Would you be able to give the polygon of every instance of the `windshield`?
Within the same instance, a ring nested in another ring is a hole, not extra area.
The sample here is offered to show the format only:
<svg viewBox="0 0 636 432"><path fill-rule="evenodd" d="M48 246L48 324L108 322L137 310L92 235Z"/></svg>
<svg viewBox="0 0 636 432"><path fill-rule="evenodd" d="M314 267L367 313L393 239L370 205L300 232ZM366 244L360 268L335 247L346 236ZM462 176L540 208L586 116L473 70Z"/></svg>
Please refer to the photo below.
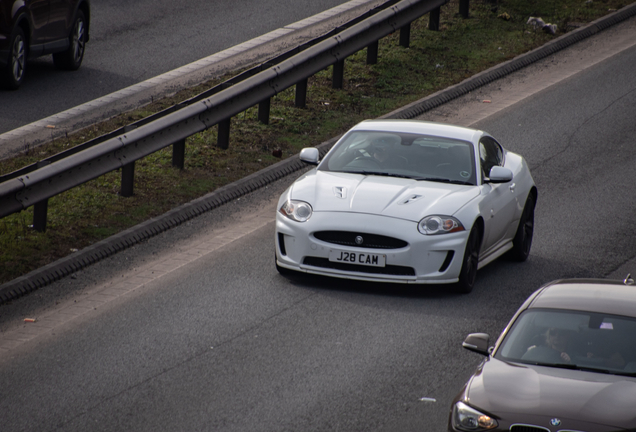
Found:
<svg viewBox="0 0 636 432"><path fill-rule="evenodd" d="M434 181L459 184L476 185L475 167L473 145L469 142L440 137L415 134L368 131L353 131L343 138L319 166L319 170L328 171L404 177L424 181Z"/></svg>
<svg viewBox="0 0 636 432"><path fill-rule="evenodd" d="M629 317L574 311L547 309L529 309L522 313L509 331L497 352L495 358L508 361L557 367L587 370L636 376L636 318Z"/></svg>

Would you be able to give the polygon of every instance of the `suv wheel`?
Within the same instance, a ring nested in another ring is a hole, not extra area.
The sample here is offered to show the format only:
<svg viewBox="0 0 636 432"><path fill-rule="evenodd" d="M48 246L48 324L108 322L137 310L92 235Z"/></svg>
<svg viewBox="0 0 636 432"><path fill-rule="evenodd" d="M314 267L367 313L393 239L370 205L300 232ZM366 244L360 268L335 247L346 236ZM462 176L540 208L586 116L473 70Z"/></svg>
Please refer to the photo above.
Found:
<svg viewBox="0 0 636 432"><path fill-rule="evenodd" d="M4 69L0 71L0 81L3 87L10 90L15 90L19 88L23 80L26 65L27 49L25 36L22 28L16 27L11 37L9 57L8 62Z"/></svg>
<svg viewBox="0 0 636 432"><path fill-rule="evenodd" d="M73 24L69 38L69 46L67 50L62 52L53 54L54 63L57 68L67 70L75 70L79 69L83 59L86 41L86 23L84 15L82 11L78 10L75 20Z"/></svg>

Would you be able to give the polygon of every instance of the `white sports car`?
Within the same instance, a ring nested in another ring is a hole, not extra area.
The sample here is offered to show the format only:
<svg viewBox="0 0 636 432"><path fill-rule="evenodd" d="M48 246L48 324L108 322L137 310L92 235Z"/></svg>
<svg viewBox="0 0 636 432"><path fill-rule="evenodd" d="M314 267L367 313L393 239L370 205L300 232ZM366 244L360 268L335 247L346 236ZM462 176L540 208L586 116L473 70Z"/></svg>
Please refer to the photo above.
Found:
<svg viewBox="0 0 636 432"><path fill-rule="evenodd" d="M491 136L483 131L442 124L409 120L368 120L360 123L347 132L319 162L318 148L304 148L299 159L318 166L297 179L280 197L276 219L276 267L281 274L293 271L368 281L431 284L454 283L458 292L469 292L473 289L477 270L505 253L517 261L526 261L531 248L537 190L526 162L520 155L507 151Z"/></svg>

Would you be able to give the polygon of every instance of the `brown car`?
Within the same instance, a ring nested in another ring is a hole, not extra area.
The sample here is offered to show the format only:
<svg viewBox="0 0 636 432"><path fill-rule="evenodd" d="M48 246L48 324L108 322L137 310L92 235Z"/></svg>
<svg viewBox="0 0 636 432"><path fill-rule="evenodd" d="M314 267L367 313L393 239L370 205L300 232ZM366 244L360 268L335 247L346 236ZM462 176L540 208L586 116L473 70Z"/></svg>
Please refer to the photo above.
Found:
<svg viewBox="0 0 636 432"><path fill-rule="evenodd" d="M489 335L482 333L469 334L463 344L464 348L487 356L451 404L448 431L571 432L601 432L636 431L636 287L629 275L625 281L586 279L561 280L545 285L529 297L516 313L493 347L489 347Z"/></svg>
<svg viewBox="0 0 636 432"><path fill-rule="evenodd" d="M57 68L68 70L77 70L82 62L86 43L89 39L90 7L89 0L0 0L0 86L14 90L18 88L23 81L27 59L49 54L53 54L54 63Z"/></svg>

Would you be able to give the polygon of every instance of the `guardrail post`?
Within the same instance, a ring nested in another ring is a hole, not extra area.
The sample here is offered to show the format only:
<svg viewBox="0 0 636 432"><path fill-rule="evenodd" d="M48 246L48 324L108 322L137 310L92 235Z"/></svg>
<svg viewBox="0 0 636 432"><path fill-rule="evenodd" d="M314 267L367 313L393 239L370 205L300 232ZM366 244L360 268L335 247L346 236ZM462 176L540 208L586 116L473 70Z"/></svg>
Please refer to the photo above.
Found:
<svg viewBox="0 0 636 432"><path fill-rule="evenodd" d="M218 130L217 147L226 150L229 148L230 125L231 117L218 123Z"/></svg>
<svg viewBox="0 0 636 432"><path fill-rule="evenodd" d="M439 7L430 12L429 21L429 30L435 31L439 31L440 23L440 16L441 8Z"/></svg>
<svg viewBox="0 0 636 432"><path fill-rule="evenodd" d="M34 204L33 209L33 227L36 231L44 233L46 230L47 219L48 203L48 199L46 199Z"/></svg>
<svg viewBox="0 0 636 432"><path fill-rule="evenodd" d="M399 44L399 45L405 48L408 48L410 44L410 30L411 24L409 23L405 25L400 29Z"/></svg>
<svg viewBox="0 0 636 432"><path fill-rule="evenodd" d="M122 167L121 186L120 195L124 197L130 197L133 195L134 183L134 175L135 163L134 161L127 164Z"/></svg>
<svg viewBox="0 0 636 432"><path fill-rule="evenodd" d="M460 0L459 7L459 11L460 15L464 18L468 18L469 14L469 0Z"/></svg>
<svg viewBox="0 0 636 432"><path fill-rule="evenodd" d="M183 139L173 143L172 166L176 167L180 169L184 169L185 149L185 144L186 140Z"/></svg>
<svg viewBox="0 0 636 432"><path fill-rule="evenodd" d="M42 233L46 231L47 218L48 208L48 199L45 199L33 205L33 228L37 231ZM48 165L52 162L48 161L38 161L36 165L38 169Z"/></svg>
<svg viewBox="0 0 636 432"><path fill-rule="evenodd" d="M376 41L367 46L367 64L370 65L377 64L378 56L378 48L379 44L378 41Z"/></svg>
<svg viewBox="0 0 636 432"><path fill-rule="evenodd" d="M298 108L306 108L306 97L308 85L308 79L306 78L296 83L295 106Z"/></svg>
<svg viewBox="0 0 636 432"><path fill-rule="evenodd" d="M271 103L271 98L267 98L266 100L262 101L259 104L258 115L258 120L262 123L266 125L269 124L270 109Z"/></svg>
<svg viewBox="0 0 636 432"><path fill-rule="evenodd" d="M344 63L344 59L342 60L338 60L333 66L332 88L337 89L343 89Z"/></svg>

